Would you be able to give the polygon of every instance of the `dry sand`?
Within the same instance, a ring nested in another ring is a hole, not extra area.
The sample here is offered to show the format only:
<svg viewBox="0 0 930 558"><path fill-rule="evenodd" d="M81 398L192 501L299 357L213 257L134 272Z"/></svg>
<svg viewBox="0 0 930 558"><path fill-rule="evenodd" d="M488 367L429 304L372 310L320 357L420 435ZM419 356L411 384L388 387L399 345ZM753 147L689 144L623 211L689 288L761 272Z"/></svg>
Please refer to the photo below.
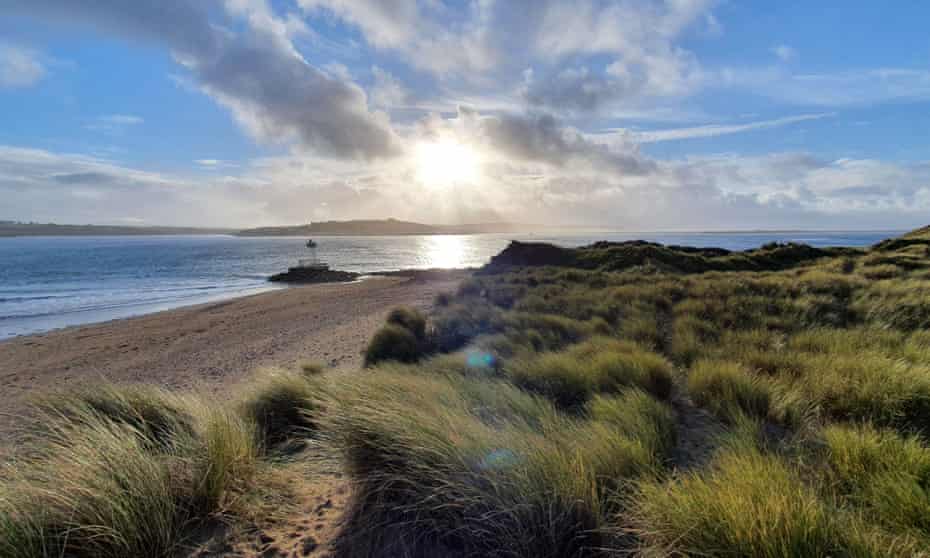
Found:
<svg viewBox="0 0 930 558"><path fill-rule="evenodd" d="M425 309L431 305L436 293L453 290L465 272L431 280L414 280L395 277L373 278L353 283L304 286L98 324L74 327L0 342L0 438L29 395L51 388L66 389L102 379L115 382L147 382L171 388L199 387L219 392L256 369L267 366L291 367L303 361L315 361L334 368L353 369L361 366L361 351L392 307L403 304Z"/></svg>

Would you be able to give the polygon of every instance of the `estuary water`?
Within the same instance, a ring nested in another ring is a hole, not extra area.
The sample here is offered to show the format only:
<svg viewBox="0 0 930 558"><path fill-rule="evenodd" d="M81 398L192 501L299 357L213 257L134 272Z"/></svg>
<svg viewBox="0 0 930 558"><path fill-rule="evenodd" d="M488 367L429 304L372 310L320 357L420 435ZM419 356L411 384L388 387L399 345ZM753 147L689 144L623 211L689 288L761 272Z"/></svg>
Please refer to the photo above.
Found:
<svg viewBox="0 0 930 558"><path fill-rule="evenodd" d="M281 288L267 283L267 276L287 268L306 255L305 238L245 238L219 235L211 236L87 237L32 237L0 238L0 339L63 327L126 317L188 305L214 301ZM801 242L816 246L867 246L904 231L677 233L566 232L562 233L368 237L318 237L318 256L336 269L361 272L433 267L448 268L481 266L513 240L549 242L568 247L586 245L599 240L618 241L640 239L668 244L745 250L770 242Z"/></svg>

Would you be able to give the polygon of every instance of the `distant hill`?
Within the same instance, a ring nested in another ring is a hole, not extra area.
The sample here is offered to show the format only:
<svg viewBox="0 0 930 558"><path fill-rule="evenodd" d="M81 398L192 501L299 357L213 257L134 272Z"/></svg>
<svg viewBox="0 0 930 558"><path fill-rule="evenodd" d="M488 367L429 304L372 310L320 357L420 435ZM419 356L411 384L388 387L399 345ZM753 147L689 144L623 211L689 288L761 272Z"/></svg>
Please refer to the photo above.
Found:
<svg viewBox="0 0 930 558"><path fill-rule="evenodd" d="M81 225L66 225L47 223L22 223L7 221L0 221L0 237L35 236L126 236L225 234L233 233L234 229L214 229L187 227L137 226Z"/></svg>
<svg viewBox="0 0 930 558"><path fill-rule="evenodd" d="M507 223L489 223L454 225L430 225L393 219L377 220L326 221L294 226L252 228L240 231L236 235L243 236L315 236L337 235L352 236L415 235L460 234L527 232L539 227Z"/></svg>

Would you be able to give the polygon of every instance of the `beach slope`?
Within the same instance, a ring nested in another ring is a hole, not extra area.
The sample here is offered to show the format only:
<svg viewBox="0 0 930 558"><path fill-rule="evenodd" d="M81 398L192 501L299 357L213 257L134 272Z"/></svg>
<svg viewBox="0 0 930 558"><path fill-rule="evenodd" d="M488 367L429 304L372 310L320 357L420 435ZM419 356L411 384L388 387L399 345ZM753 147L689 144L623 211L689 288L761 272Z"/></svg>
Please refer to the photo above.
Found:
<svg viewBox="0 0 930 558"><path fill-rule="evenodd" d="M454 274L435 280L412 280L394 277L380 277L352 283L317 285L286 289L214 303L176 309L143 316L10 339L0 343L0 429L9 425L11 415L19 412L27 396L49 388L65 389L105 379L116 382L144 382L172 388L198 387L218 391L258 368L268 366L291 367L306 360L337 368L356 369L361 365L361 352L390 309L401 304L427 309L438 292L454 289L457 282Z"/></svg>

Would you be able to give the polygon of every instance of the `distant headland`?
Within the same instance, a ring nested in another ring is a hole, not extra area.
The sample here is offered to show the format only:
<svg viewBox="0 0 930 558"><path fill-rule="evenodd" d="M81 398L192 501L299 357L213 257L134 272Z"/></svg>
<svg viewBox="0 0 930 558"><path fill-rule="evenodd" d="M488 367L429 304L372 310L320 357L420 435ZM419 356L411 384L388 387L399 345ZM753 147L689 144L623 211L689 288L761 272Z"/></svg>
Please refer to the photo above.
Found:
<svg viewBox="0 0 930 558"><path fill-rule="evenodd" d="M0 221L0 237L37 236L130 236L230 234L234 233L235 229L157 226L84 225L41 223L29 223L10 221Z"/></svg>
<svg viewBox="0 0 930 558"><path fill-rule="evenodd" d="M433 225L404 221L391 218L378 220L323 221L291 226L276 226L244 229L155 226L86 225L0 221L0 237L31 236L134 236L157 235L207 235L222 234L246 237L325 236L370 236L502 233L523 233L541 230L539 226L506 223L502 222L454 225Z"/></svg>
<svg viewBox="0 0 930 558"><path fill-rule="evenodd" d="M234 233L239 236L315 236L337 235L366 236L467 234L529 232L541 228L537 226L498 222L455 225L431 225L405 221L390 218L381 220L365 220L325 221L293 226L252 228Z"/></svg>

